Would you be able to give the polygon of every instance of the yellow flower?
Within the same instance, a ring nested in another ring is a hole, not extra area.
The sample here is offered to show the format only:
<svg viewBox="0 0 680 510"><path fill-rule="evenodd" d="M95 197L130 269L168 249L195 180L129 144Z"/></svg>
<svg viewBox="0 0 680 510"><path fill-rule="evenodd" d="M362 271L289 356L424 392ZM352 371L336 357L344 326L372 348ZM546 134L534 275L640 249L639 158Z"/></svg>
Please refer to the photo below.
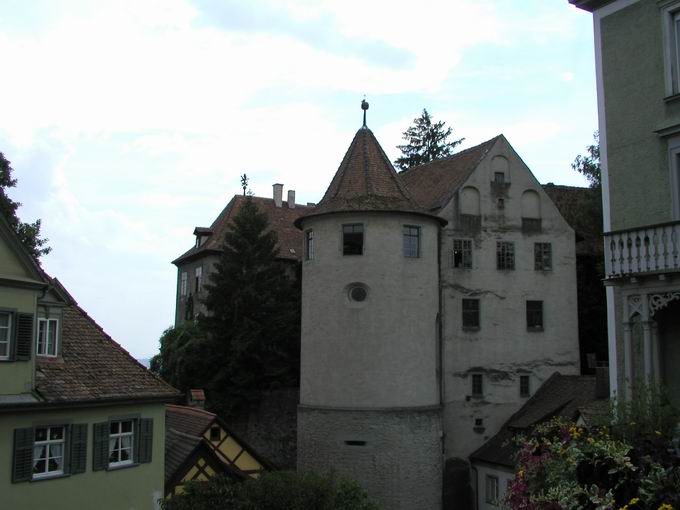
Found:
<svg viewBox="0 0 680 510"><path fill-rule="evenodd" d="M630 500L629 505L633 505L638 503L640 500L639 498L635 497Z"/></svg>
<svg viewBox="0 0 680 510"><path fill-rule="evenodd" d="M662 433L661 432L657 430L656 432L655 430L655 434L658 436L662 436Z"/></svg>
<svg viewBox="0 0 680 510"><path fill-rule="evenodd" d="M673 510L673 506L667 503L663 503L663 504L659 506L658 510Z"/></svg>

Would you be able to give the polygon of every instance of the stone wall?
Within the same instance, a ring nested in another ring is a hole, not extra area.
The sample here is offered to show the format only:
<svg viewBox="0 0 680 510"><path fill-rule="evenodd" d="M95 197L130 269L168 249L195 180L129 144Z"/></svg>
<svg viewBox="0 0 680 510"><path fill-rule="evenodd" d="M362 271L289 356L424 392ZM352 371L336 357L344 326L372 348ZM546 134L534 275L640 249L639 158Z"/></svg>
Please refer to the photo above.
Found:
<svg viewBox="0 0 680 510"><path fill-rule="evenodd" d="M439 408L425 410L344 410L311 408L300 406L298 413L298 471L334 472L359 481L386 510L432 510L441 508L441 480L442 468L441 418Z"/></svg>

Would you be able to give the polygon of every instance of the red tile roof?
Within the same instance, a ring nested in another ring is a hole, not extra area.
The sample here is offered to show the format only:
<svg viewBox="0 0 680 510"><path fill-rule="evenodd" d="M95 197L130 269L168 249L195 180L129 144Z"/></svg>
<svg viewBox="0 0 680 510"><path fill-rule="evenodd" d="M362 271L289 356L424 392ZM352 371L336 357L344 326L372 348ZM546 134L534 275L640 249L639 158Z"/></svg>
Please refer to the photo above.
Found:
<svg viewBox="0 0 680 510"><path fill-rule="evenodd" d="M271 230L275 231L278 237L279 257L285 259L300 260L302 251L302 235L293 225L295 220L311 210L314 206L309 206L296 204L294 208L289 208L287 200L282 202L282 207L276 207L273 199L258 197L252 197L255 204L267 214ZM223 238L229 227L233 218L239 211L246 198L242 195L235 195L212 224L210 228L212 235L199 247L194 246L175 260L173 264L178 265L186 261L204 254L221 252Z"/></svg>
<svg viewBox="0 0 680 510"><path fill-rule="evenodd" d="M433 217L442 222L441 218L430 214L415 201L400 179L380 145L370 129L364 127L358 130L324 196L315 209L309 212L305 217L309 217L330 213L352 211L388 211L413 212ZM295 223L299 227L300 219Z"/></svg>
<svg viewBox="0 0 680 510"><path fill-rule="evenodd" d="M503 135L499 135L481 144L457 153L449 157L438 159L426 164L411 168L399 174L399 177L420 205L431 211L435 211L446 205L457 190L470 175L496 142Z"/></svg>
<svg viewBox="0 0 680 510"><path fill-rule="evenodd" d="M124 349L103 331L99 325L77 305L73 304L64 307L61 341L61 356L57 358L36 357L36 391L47 403L72 403L97 401L158 399L172 401L180 396L179 392L147 369L137 361Z"/></svg>

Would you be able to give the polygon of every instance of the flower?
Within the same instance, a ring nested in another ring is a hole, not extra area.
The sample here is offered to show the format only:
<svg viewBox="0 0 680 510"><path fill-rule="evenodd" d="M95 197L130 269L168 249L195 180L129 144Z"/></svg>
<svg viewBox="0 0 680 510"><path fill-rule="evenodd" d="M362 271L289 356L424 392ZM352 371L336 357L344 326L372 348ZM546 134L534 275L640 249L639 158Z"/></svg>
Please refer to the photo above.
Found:
<svg viewBox="0 0 680 510"><path fill-rule="evenodd" d="M663 503L663 504L659 506L658 510L673 510L673 506L667 503Z"/></svg>

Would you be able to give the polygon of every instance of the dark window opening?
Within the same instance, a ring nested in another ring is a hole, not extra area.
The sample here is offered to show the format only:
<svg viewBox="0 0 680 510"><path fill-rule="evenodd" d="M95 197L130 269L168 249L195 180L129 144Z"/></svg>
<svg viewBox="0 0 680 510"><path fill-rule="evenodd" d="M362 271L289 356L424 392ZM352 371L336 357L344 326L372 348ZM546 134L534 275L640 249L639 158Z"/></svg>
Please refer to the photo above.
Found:
<svg viewBox="0 0 680 510"><path fill-rule="evenodd" d="M347 440L345 441L344 441L346 445L351 446L365 446L367 442L362 440Z"/></svg>
<svg viewBox="0 0 680 510"><path fill-rule="evenodd" d="M453 239L453 257L452 266L455 268L472 269L472 241L468 239Z"/></svg>
<svg viewBox="0 0 680 510"><path fill-rule="evenodd" d="M214 426L210 428L210 441L219 441L221 438L221 428L218 426Z"/></svg>
<svg viewBox="0 0 680 510"><path fill-rule="evenodd" d="M483 378L482 374L472 374L472 386L471 390L474 397L479 397L483 396Z"/></svg>
<svg viewBox="0 0 680 510"><path fill-rule="evenodd" d="M522 232L526 234L534 234L541 233L542 229L542 222L541 218L528 218L522 217Z"/></svg>
<svg viewBox="0 0 680 510"><path fill-rule="evenodd" d="M305 260L314 260L314 234L313 230L309 230L305 232Z"/></svg>
<svg viewBox="0 0 680 510"><path fill-rule="evenodd" d="M494 175L494 183L499 184L503 184L505 181L505 174L502 172L495 172Z"/></svg>
<svg viewBox="0 0 680 510"><path fill-rule="evenodd" d="M367 289L362 286L355 286L350 289L349 294L351 300L355 301L360 302L364 301L367 297Z"/></svg>
<svg viewBox="0 0 680 510"><path fill-rule="evenodd" d="M531 330L543 330L543 301L532 301L528 300L526 303L526 310L527 328Z"/></svg>
<svg viewBox="0 0 680 510"><path fill-rule="evenodd" d="M469 328L478 329L480 325L480 308L479 299L462 299L462 324L463 328Z"/></svg>
<svg viewBox="0 0 680 510"><path fill-rule="evenodd" d="M502 270L515 270L515 263L514 242L507 242L497 241L497 269Z"/></svg>
<svg viewBox="0 0 680 510"><path fill-rule="evenodd" d="M530 377L527 375L521 375L520 378L520 397L529 397L530 395Z"/></svg>
<svg viewBox="0 0 680 510"><path fill-rule="evenodd" d="M349 224L347 225L343 225L343 255L363 255L363 245L364 241L363 228L363 224Z"/></svg>
<svg viewBox="0 0 680 510"><path fill-rule="evenodd" d="M551 243L534 243L534 254L535 270L540 271L547 271L552 270L552 262Z"/></svg>

